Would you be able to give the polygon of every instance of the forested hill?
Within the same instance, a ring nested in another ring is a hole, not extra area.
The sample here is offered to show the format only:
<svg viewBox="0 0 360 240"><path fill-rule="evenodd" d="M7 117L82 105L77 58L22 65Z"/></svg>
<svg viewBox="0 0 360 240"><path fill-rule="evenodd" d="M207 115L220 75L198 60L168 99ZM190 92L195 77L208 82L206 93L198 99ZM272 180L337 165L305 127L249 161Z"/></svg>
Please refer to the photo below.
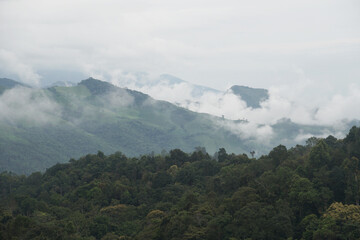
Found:
<svg viewBox="0 0 360 240"><path fill-rule="evenodd" d="M5 78L0 78L0 94L4 92L6 90L11 89L18 86L26 87L30 87L22 83L15 81L11 79Z"/></svg>
<svg viewBox="0 0 360 240"><path fill-rule="evenodd" d="M190 111L168 102L156 100L145 94L140 92L114 86L109 83L90 78L74 86L64 87L56 86L43 89L30 88L8 79L0 79L0 86L3 90L0 95L0 172L5 171L29 174L35 171L43 171L58 162L62 163L66 162L71 158L76 158L100 150L106 154L120 151L128 156L136 156L153 152L158 153L178 148L185 152L191 152L197 146L205 147L211 154L223 147L230 152L241 153L248 153L254 150L258 156L265 154L276 145L294 146L308 136L322 136L326 133L339 132L338 127L296 124L287 119L280 120L270 126L241 120L233 121L225 118ZM242 87L243 91L260 100L263 96ZM341 124L348 127L358 124L346 121ZM206 89L197 88L200 92Z"/></svg>
<svg viewBox="0 0 360 240"><path fill-rule="evenodd" d="M324 139L310 138L305 146L298 145L290 149L280 145L276 147L268 154L256 159L243 155L228 154L225 149L219 149L215 158L210 157L203 149L199 148L190 155L178 149L173 150L166 156L144 156L140 158L128 158L120 152L107 156L100 152L82 157L65 164L58 164L50 168L44 173L36 172L27 177L4 173L0 174L0 239L215 239L360 239L359 181L360 177L360 128L353 127L343 141L330 136Z"/></svg>
<svg viewBox="0 0 360 240"><path fill-rule="evenodd" d="M249 141L245 142L227 128L216 123L228 124L219 117L193 112L164 101L158 101L140 92L116 87L106 82L89 78L72 87L51 87L46 89L16 88L7 88L0 96L0 171L9 171L28 174L34 171L42 171L58 162L62 163L74 158L100 150L107 154L120 151L129 156L136 156L153 152L159 153L163 150L168 151L175 148L180 148L184 151L190 152L197 146L202 146L213 153L220 147L225 147L231 151L246 152L250 149L254 149L254 144Z"/></svg>

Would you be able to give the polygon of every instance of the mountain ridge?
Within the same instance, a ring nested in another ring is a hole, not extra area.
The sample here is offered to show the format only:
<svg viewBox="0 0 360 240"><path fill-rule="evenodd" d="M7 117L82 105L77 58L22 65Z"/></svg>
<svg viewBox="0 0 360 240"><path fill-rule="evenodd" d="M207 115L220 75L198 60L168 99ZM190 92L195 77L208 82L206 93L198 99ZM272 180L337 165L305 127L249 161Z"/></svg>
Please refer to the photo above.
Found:
<svg viewBox="0 0 360 240"><path fill-rule="evenodd" d="M0 78L0 94L9 89L11 89L17 86L25 87L29 88L31 87L27 85L18 81L13 80L8 78Z"/></svg>
<svg viewBox="0 0 360 240"><path fill-rule="evenodd" d="M248 107L256 108L260 108L261 106L261 102L266 101L269 97L268 91L267 89L257 88L253 88L246 86L237 85L233 85L228 91L230 91L239 97L246 102Z"/></svg>
<svg viewBox="0 0 360 240"><path fill-rule="evenodd" d="M10 121L0 121L0 127L5 134L0 137L0 171L8 170L23 173L44 169L54 163L68 161L69 157L76 158L86 153L101 150L107 153L121 151L128 155L133 156L177 148L181 148L187 151L191 151L198 146L206 147L209 151L214 152L221 147L242 152L247 151L247 147L231 132L214 124L213 120L218 122L220 119L207 114L196 113L164 101L158 101L140 92L116 87L106 82L91 78L82 81L75 87L54 87L46 89L28 89L29 93L35 102L28 103L30 109L34 107L31 103L51 102L50 109L54 106L54 113L46 107L45 112L36 112L33 121L24 121L24 117ZM37 122L37 117L44 113L45 122ZM67 152L67 156L61 156L61 152ZM23 159L25 155L29 159Z"/></svg>
<svg viewBox="0 0 360 240"><path fill-rule="evenodd" d="M187 152L191 152L196 147L205 147L208 152L215 153L220 147L235 153L248 153L255 150L257 157L280 143L293 146L308 136L321 136L337 130L329 126L303 125L294 123L290 120L277 122L271 125L258 125L245 121L235 121L203 113L194 112L169 102L154 99L148 95L138 91L117 87L107 82L91 78L81 81L77 86L65 87L57 86L43 89L25 88L15 88L0 96L4 102L0 106L6 109L0 113L0 171L6 170L21 173L27 173L44 169L57 162L65 162L72 158L76 158L88 153L93 153L99 150L109 154L120 151L129 156L136 156L153 152L158 153L172 149L180 148ZM347 126L353 122L345 122L343 126Z"/></svg>

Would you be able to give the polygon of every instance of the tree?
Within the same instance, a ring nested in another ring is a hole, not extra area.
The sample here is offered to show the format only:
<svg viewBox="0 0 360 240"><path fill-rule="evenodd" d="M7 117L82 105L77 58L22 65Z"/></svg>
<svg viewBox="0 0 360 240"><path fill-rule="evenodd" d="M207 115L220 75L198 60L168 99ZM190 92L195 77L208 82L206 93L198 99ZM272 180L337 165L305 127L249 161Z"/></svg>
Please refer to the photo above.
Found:
<svg viewBox="0 0 360 240"><path fill-rule="evenodd" d="M228 157L228 155L225 149L224 148L220 148L218 152L217 153L217 158L219 162L224 162Z"/></svg>
<svg viewBox="0 0 360 240"><path fill-rule="evenodd" d="M286 147L282 145L280 145L276 147L269 153L269 157L273 160L272 161L276 168L278 166L284 161L288 158L288 152Z"/></svg>
<svg viewBox="0 0 360 240"><path fill-rule="evenodd" d="M107 217L101 216L99 216L95 218L93 222L90 226L90 231L91 235L97 238L97 239L101 239L109 230L109 220Z"/></svg>
<svg viewBox="0 0 360 240"><path fill-rule="evenodd" d="M351 158L353 156L359 159L360 157L360 128L353 126L350 130L348 134L344 140L344 144L345 142L347 145L347 151Z"/></svg>
<svg viewBox="0 0 360 240"><path fill-rule="evenodd" d="M321 167L326 165L330 163L330 159L329 148L325 142L324 140L320 140L311 150L310 153L308 165L312 171L320 169Z"/></svg>
<svg viewBox="0 0 360 240"><path fill-rule="evenodd" d="M177 165L178 167L182 166L185 162L189 161L189 158L187 154L179 149L175 149L170 151L170 156L166 156L165 158L168 166Z"/></svg>
<svg viewBox="0 0 360 240"><path fill-rule="evenodd" d="M323 238L316 238L318 239L332 239L323 234L325 233L329 235L330 233L333 239L359 239L360 237L360 207L352 204L347 205L340 202L332 203L322 216L319 225L318 229L313 236L319 235ZM333 236L337 236L335 238Z"/></svg>
<svg viewBox="0 0 360 240"><path fill-rule="evenodd" d="M306 146L310 147L311 148L315 146L316 146L316 144L321 140L318 138L314 137L310 137L310 138L306 140Z"/></svg>
<svg viewBox="0 0 360 240"><path fill-rule="evenodd" d="M298 217L301 218L308 213L312 213L316 210L316 206L319 200L319 195L315 188L314 188L312 183L309 179L300 177L301 176L294 175L291 185L289 194L290 200L291 205L293 206L298 214Z"/></svg>
<svg viewBox="0 0 360 240"><path fill-rule="evenodd" d="M359 185L360 176L359 159L355 158L357 157L352 157L351 159L347 158L343 161L342 168L344 170L345 176L346 185L345 196L347 202L355 202L357 206L358 204L359 206L360 190L360 183Z"/></svg>
<svg viewBox="0 0 360 240"><path fill-rule="evenodd" d="M170 175L166 172L165 171L161 171L161 172L156 173L153 181L153 185L151 185L155 188L158 188L163 187L170 183L171 183L172 179L171 175Z"/></svg>

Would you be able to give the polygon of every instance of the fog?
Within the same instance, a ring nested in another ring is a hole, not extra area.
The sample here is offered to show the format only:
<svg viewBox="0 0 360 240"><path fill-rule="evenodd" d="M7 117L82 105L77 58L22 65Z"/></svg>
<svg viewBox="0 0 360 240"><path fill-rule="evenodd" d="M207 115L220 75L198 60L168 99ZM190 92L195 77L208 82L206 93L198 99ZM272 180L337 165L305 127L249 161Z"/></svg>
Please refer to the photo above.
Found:
<svg viewBox="0 0 360 240"><path fill-rule="evenodd" d="M153 1L109 1L93 0L89 1L2 0L0 4L0 77L9 77L34 86L47 85L58 80L71 81L80 76L90 76L124 87L141 91L157 99L168 101L197 112L207 113L233 120L246 120L246 122L226 124L227 127L243 138L256 138L261 139L260 135L273 136L272 125L285 118L299 124L330 126L334 129L329 133L341 136L346 130L347 122L360 118L358 108L359 104L360 54L360 3L355 0L338 0L320 1L300 0L290 1L280 0L268 1L264 0L246 1L187 1L171 2L163 0ZM269 89L269 98L257 109L250 108L238 97L227 91L233 84ZM168 73L188 81L168 83L159 79L159 74ZM48 102L45 98L44 103L37 102L42 108L27 110L45 112L39 115L46 119ZM118 100L116 96L109 96L109 101L116 105L131 104L131 99ZM2 108L11 113L10 101L2 98ZM211 87L219 91L199 91L196 85ZM297 139L303 139L309 133L299 132ZM25 107L23 112L8 114L12 116L27 114ZM33 100L24 93L24 104ZM2 118L11 119L3 112Z"/></svg>
<svg viewBox="0 0 360 240"><path fill-rule="evenodd" d="M343 95L337 94L328 99L324 99L320 96L312 99L303 99L313 85L302 84L290 87L286 86L274 87L269 89L269 98L260 103L260 108L247 107L246 102L229 90L223 92L197 86L170 76L161 76L146 80L143 79L152 77L145 74L131 74L127 73L115 78L104 79L118 86L132 82L132 89L147 93L155 99L168 101L185 108L201 113L207 113L218 117L211 118L216 127L225 129L250 144L262 147L254 150L259 154L264 153L262 149L270 149L280 143L290 146L298 143L302 144L309 138L313 136L322 138L332 135L341 139L348 132L351 120L360 118L356 108L360 103L360 89L355 84L349 87L347 94ZM123 108L132 108L135 99L126 90L120 88L98 97L95 105L87 101L88 96L86 91L76 91L66 90L66 103L60 105L51 97L50 93L44 90L19 87L5 91L0 97L0 121L12 124L35 124L39 126L46 124L72 124L81 127L82 123L100 120L104 116L111 116ZM294 123L299 124L297 132L283 135L275 126L283 123L287 119ZM143 103L145 107L156 104L156 100L149 99ZM318 126L315 130L306 130L301 125ZM305 104L311 101L317 105ZM59 90L64 91L66 87L60 87ZM299 96L303 96L300 101L296 101Z"/></svg>
<svg viewBox="0 0 360 240"><path fill-rule="evenodd" d="M281 85L270 87L268 90L269 98L260 103L261 108L256 108L248 107L244 101L230 90L222 91L217 91L210 89L202 90L201 94L194 94L194 92L199 92L199 86L197 86L185 81L174 82L171 77L167 79L163 77L153 77L145 74L127 73L121 74L97 75L119 87L128 87L148 94L156 99L168 101L196 112L206 113L231 120L242 120L234 122L228 122L218 121L219 126L225 127L236 133L243 139L255 138L259 140L268 141L274 133L271 126L277 123L283 119L288 119L297 124L317 126L323 126L331 128L315 136L320 137L331 135L338 137L344 137L349 128L348 124L351 120L360 119L360 113L356 110L360 104L360 88L358 84L350 84L343 94L337 93L333 95L324 95L322 91L329 91L326 85L322 86L313 82L308 79L299 79L299 82L291 85ZM313 135L309 133L304 133L300 131L296 139L297 142L302 142Z"/></svg>
<svg viewBox="0 0 360 240"><path fill-rule="evenodd" d="M49 81L59 80L59 72L68 78L72 78L70 72L77 76L93 76L94 72L113 72L118 70L134 72L145 71L155 76L164 73L169 73L195 84L209 86L223 91L235 84L268 89L273 86L297 84L300 75L305 75L310 81L340 91L346 90L348 84L356 83L360 76L360 25L359 2L355 0L338 0L320 1L300 0L290 1L280 0L268 1L264 0L246 1L227 0L222 2L205 0L172 2L163 0L153 1L105 1L97 0L85 1L55 0L51 1L35 0L2 0L0 6L0 76L5 77L14 76L23 82L35 84L49 84ZM324 91L327 96L333 93Z"/></svg>
<svg viewBox="0 0 360 240"><path fill-rule="evenodd" d="M22 87L18 87L5 91L0 97L0 120L6 122L10 124L18 124L18 123L42 125L45 124L59 124L59 118L61 115L61 107L54 101L46 95L43 91Z"/></svg>

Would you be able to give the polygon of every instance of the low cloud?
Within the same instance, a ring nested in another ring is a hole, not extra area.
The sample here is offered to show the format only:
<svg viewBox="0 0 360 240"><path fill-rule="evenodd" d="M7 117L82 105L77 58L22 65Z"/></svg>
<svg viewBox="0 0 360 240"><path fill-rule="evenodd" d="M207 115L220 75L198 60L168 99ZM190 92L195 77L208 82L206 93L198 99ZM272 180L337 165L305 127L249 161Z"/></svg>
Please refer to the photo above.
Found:
<svg viewBox="0 0 360 240"><path fill-rule="evenodd" d="M0 71L4 72L5 73L15 75L24 83L29 85L38 86L40 83L41 76L36 73L31 66L26 64L19 59L15 54L9 51L2 49L0 49Z"/></svg>
<svg viewBox="0 0 360 240"><path fill-rule="evenodd" d="M320 133L303 132L299 131L298 136L294 138L296 142L303 142L305 138L315 135L319 137L327 136L331 134L337 137L343 137L348 130L350 120L360 119L360 113L356 110L360 103L360 89L358 85L350 85L347 90L342 93L336 93L336 89L332 89L321 83L317 83L306 78L301 69L296 69L300 76L297 82L290 84L286 84L270 87L268 91L269 95L268 99L260 103L261 108L256 108L248 107L242 99L231 91L227 91L223 92L219 91L203 90L201 94L194 94L194 92L199 92L198 86L192 84L184 81L175 81L158 77L149 76L144 73L140 74L118 71L113 71L112 74L107 74L101 75L104 79L120 87L126 87L146 93L156 99L168 101L193 111L202 113L206 113L234 121L220 121L216 123L230 130L243 139L255 139L260 142L268 142L276 134L272 126L280 121L284 119L289 119L294 123L302 125L321 126L327 129ZM325 93L333 92L332 96Z"/></svg>
<svg viewBox="0 0 360 240"><path fill-rule="evenodd" d="M125 89L118 89L114 91L112 91L110 92L103 97L103 103L104 103L106 107L113 109L121 108L123 107L127 107L133 104L134 102L134 97L129 94Z"/></svg>
<svg viewBox="0 0 360 240"><path fill-rule="evenodd" d="M53 123L59 119L61 112L61 107L47 96L42 90L36 90L28 88L20 87L19 87L5 91L0 97L0 120L4 121L11 124L19 123L23 123L44 124Z"/></svg>
<svg viewBox="0 0 360 240"><path fill-rule="evenodd" d="M270 141L274 134L274 131L270 125L256 124L257 123L247 122L220 121L222 120L216 122L216 124L225 128L226 129L231 130L231 132L237 135L240 139L244 140L248 140L267 145L271 144L270 143Z"/></svg>

